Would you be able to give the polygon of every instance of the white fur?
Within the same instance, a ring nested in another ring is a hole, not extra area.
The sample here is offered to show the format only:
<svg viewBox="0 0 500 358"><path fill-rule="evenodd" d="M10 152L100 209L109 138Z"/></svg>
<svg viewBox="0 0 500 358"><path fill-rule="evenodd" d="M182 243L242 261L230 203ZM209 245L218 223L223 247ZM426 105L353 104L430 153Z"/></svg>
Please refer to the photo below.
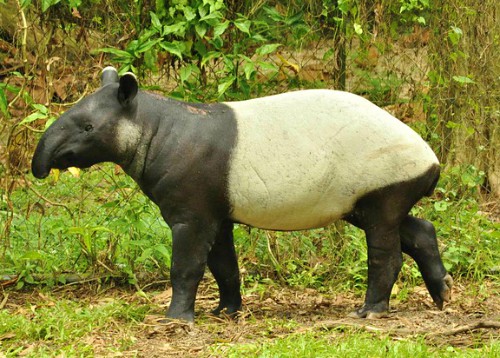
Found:
<svg viewBox="0 0 500 358"><path fill-rule="evenodd" d="M233 219L257 227L270 229L293 230L320 227L337 220L350 211L358 198L371 191L395 183L411 179L423 173L438 161L434 153L418 134L385 111L363 98L346 92L323 90L307 90L245 101L225 103L235 112L238 132L236 145L231 156L228 187Z"/></svg>
<svg viewBox="0 0 500 358"><path fill-rule="evenodd" d="M121 154L127 154L128 151L136 148L141 136L141 128L137 125L130 121L126 119L119 119L116 126L115 131L116 140L115 142L117 146L117 152Z"/></svg>
<svg viewBox="0 0 500 358"><path fill-rule="evenodd" d="M118 71L112 66L108 66L106 67L102 70L102 74L103 73L107 71L111 71L110 70L115 72L118 73Z"/></svg>

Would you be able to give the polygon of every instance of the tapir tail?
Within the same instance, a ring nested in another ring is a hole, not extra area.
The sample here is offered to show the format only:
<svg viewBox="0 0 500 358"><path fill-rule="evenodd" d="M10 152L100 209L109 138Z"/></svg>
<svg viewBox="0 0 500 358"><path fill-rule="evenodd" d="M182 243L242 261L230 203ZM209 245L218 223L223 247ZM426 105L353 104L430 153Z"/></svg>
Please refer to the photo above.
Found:
<svg viewBox="0 0 500 358"><path fill-rule="evenodd" d="M430 174L432 178L433 175L433 179L425 195L426 196L428 197L432 195L436 187L440 177L440 170L441 172L440 166L439 164L435 164L432 168Z"/></svg>

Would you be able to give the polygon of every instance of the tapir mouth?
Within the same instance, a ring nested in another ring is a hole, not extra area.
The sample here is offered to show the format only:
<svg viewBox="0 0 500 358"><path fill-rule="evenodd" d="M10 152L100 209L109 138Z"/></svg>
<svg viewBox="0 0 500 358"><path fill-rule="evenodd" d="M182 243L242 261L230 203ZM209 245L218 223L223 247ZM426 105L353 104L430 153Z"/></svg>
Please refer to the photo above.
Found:
<svg viewBox="0 0 500 358"><path fill-rule="evenodd" d="M42 166L33 166L32 164L32 172L34 176L35 177L39 179L43 179L47 177L49 175L51 168L46 167Z"/></svg>
<svg viewBox="0 0 500 358"><path fill-rule="evenodd" d="M71 166L75 166L75 153L72 151L67 151L63 152L60 152L55 154L52 160L51 166L52 168L61 169L66 169Z"/></svg>
<svg viewBox="0 0 500 358"><path fill-rule="evenodd" d="M47 145L46 141L41 141L35 152L32 162L32 173L36 178L43 179L47 177L50 173L51 169L65 169L71 166L76 166L74 164L76 156L74 151L70 149L58 148L57 144Z"/></svg>

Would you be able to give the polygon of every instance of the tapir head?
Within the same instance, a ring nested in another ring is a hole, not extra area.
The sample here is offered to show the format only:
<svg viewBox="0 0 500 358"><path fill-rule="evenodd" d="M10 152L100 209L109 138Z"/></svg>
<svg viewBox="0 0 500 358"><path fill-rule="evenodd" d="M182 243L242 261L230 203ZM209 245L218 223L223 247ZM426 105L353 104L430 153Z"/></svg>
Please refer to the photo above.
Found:
<svg viewBox="0 0 500 358"><path fill-rule="evenodd" d="M66 112L47 129L37 146L32 162L32 171L34 176L38 178L46 178L52 168L63 169L70 167L86 168L100 162L110 161L120 164L127 159L139 140L140 134L134 121L137 111L137 101L138 85L134 74L128 73L119 78L117 71L113 67L108 67L103 70L101 78L101 88L94 93L86 97Z"/></svg>

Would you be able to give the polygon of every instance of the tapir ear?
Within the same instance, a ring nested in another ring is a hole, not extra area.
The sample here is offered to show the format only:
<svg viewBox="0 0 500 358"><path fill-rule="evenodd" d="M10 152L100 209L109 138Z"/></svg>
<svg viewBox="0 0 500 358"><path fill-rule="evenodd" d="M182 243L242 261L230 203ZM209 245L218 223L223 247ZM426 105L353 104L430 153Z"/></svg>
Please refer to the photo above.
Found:
<svg viewBox="0 0 500 358"><path fill-rule="evenodd" d="M109 84L118 82L119 78L117 70L113 67L111 66L107 66L109 67L104 68L101 75L101 87L102 87Z"/></svg>
<svg viewBox="0 0 500 358"><path fill-rule="evenodd" d="M118 100L123 106L128 106L132 102L136 95L138 91L138 84L136 76L133 73L127 72L119 79Z"/></svg>

